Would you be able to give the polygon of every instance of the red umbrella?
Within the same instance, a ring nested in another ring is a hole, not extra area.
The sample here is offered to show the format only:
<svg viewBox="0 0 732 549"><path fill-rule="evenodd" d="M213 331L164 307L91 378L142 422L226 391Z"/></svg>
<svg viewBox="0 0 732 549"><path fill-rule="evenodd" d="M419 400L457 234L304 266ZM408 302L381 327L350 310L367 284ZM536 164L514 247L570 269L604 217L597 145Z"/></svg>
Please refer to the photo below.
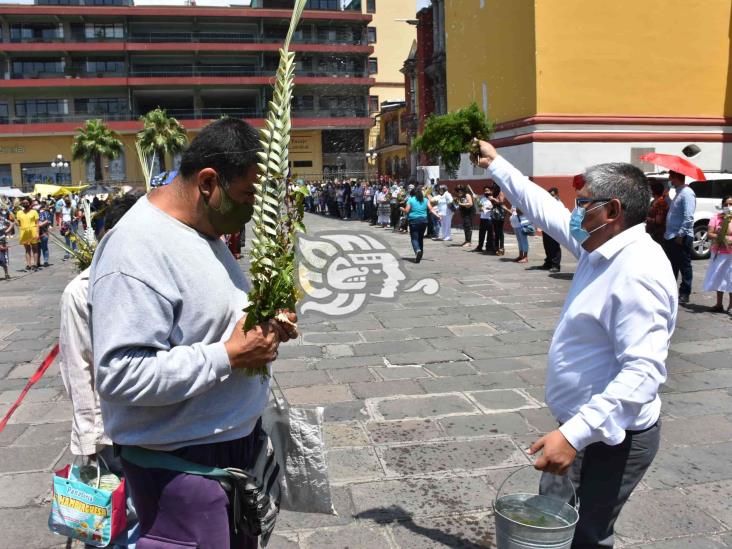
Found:
<svg viewBox="0 0 732 549"><path fill-rule="evenodd" d="M702 170L697 166L684 158L674 155L654 153L648 153L640 157L641 160L660 166L687 176L699 181L706 181L706 178Z"/></svg>

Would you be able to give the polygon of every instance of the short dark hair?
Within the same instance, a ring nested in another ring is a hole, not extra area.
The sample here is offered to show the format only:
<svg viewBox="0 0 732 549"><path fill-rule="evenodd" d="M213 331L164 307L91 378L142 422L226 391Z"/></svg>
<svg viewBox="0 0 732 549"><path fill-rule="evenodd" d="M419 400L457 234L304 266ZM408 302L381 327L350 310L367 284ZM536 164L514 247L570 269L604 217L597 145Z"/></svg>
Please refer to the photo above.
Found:
<svg viewBox="0 0 732 549"><path fill-rule="evenodd" d="M656 179L653 179L649 182L651 190L654 195L659 196L663 194L666 186L663 182Z"/></svg>
<svg viewBox="0 0 732 549"><path fill-rule="evenodd" d="M142 193L131 191L131 192L115 198L106 207L104 213L104 227L105 231L111 230L117 223L134 205L140 197Z"/></svg>
<svg viewBox="0 0 732 549"><path fill-rule="evenodd" d="M625 163L609 163L593 166L584 173L584 178L591 196L616 198L620 201L624 215L624 219L626 228L630 227L645 221L651 201L651 195L648 180L642 171L633 165Z"/></svg>
<svg viewBox="0 0 732 549"><path fill-rule="evenodd" d="M549 188L548 191L550 194L554 194L559 195L559 191L557 187L551 187L553 188Z"/></svg>
<svg viewBox="0 0 732 549"><path fill-rule="evenodd" d="M683 180L681 181L685 181L685 175L679 172L677 172L673 170L669 170L669 179L673 178L677 178Z"/></svg>
<svg viewBox="0 0 732 549"><path fill-rule="evenodd" d="M258 162L257 152L260 150L259 135L256 129L244 121L232 118L223 118L212 123L205 127L201 131L192 141L183 154L179 170L183 179L189 179L204 168L213 168L224 182L230 182L235 178L244 176L249 169Z"/></svg>

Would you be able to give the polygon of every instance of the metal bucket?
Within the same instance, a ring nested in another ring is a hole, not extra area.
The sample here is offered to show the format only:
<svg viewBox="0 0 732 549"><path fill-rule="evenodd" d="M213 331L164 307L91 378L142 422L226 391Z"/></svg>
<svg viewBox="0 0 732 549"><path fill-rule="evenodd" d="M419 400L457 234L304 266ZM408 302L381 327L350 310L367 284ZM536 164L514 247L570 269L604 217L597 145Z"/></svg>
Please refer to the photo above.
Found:
<svg viewBox="0 0 732 549"><path fill-rule="evenodd" d="M521 493L500 496L501 491L507 480L517 472L533 466L527 465L511 473L499 487L493 507L496 529L495 536L498 549L570 549L576 525L579 518L579 503L573 483L566 477L570 484L576 505L573 507L566 502L556 498L542 495Z"/></svg>

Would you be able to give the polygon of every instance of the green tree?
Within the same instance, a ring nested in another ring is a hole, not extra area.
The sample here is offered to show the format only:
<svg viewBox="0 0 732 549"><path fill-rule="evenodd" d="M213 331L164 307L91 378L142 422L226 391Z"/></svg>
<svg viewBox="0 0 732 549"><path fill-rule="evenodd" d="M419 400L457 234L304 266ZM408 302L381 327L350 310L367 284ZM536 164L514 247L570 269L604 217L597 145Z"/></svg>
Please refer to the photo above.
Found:
<svg viewBox="0 0 732 549"><path fill-rule="evenodd" d="M433 159L440 158L448 173L454 176L459 168L461 154L470 152L470 146L472 138L488 139L492 132L492 125L476 103L469 106L440 116L432 115L427 119L423 133L417 137L413 143L414 148Z"/></svg>
<svg viewBox="0 0 732 549"><path fill-rule="evenodd" d="M187 136L184 128L176 118L168 116L166 111L158 107L139 118L143 124L143 128L137 135L137 139L144 154L148 155L155 154L159 160L160 171L165 171L165 160L166 154L172 155L183 151L187 143Z"/></svg>
<svg viewBox="0 0 732 549"><path fill-rule="evenodd" d="M85 125L79 128L72 145L72 159L94 163L94 181L103 180L102 162L104 158L111 160L117 158L123 150L123 144L117 133L113 131L100 119L85 120Z"/></svg>

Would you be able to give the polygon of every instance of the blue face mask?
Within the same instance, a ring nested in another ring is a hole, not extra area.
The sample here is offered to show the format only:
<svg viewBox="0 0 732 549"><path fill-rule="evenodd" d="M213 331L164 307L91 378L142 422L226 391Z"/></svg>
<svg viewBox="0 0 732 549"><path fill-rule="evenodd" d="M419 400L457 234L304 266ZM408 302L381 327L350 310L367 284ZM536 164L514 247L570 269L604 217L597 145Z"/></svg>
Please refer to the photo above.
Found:
<svg viewBox="0 0 732 549"><path fill-rule="evenodd" d="M604 203L587 210L583 207L577 206L572 212L569 227L570 225L570 233L575 240L581 244L589 238L591 234L607 225L606 223L588 232L582 226L586 213L593 210L604 206Z"/></svg>

